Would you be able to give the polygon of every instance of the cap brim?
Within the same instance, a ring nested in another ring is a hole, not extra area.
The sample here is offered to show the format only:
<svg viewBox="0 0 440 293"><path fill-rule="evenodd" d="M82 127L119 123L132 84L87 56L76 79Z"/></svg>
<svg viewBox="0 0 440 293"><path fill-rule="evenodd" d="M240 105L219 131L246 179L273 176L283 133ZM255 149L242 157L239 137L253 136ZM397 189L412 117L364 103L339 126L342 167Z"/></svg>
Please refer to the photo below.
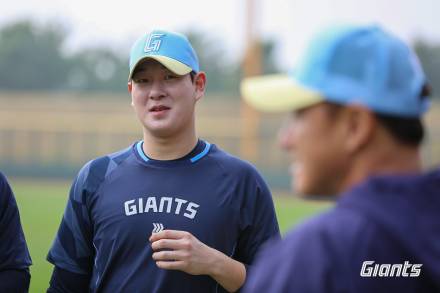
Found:
<svg viewBox="0 0 440 293"><path fill-rule="evenodd" d="M311 106L324 100L324 98L320 93L304 87L294 81L295 80L286 74L284 75L269 75L256 77L252 77L244 79L241 84L241 92L243 99L258 110L269 112L280 112L297 110Z"/></svg>
<svg viewBox="0 0 440 293"><path fill-rule="evenodd" d="M138 60L132 68L129 74L129 81L132 77L133 73L135 69L139 64L145 60L149 59L153 59L157 61L174 73L178 75L184 75L190 73L192 70L192 68L176 60L166 56L156 55L149 55Z"/></svg>

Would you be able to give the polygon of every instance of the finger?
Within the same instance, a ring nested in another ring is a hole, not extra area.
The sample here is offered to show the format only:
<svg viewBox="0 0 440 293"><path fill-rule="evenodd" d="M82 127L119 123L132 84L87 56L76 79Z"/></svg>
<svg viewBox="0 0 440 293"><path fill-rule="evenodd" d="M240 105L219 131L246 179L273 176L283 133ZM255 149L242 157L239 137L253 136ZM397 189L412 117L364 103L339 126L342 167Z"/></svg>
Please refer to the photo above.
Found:
<svg viewBox="0 0 440 293"><path fill-rule="evenodd" d="M179 250L182 245L178 242L180 242L180 240L170 239L161 239L151 243L151 246L154 251L165 249L174 250Z"/></svg>
<svg viewBox="0 0 440 293"><path fill-rule="evenodd" d="M162 239L178 239L182 238L187 237L192 234L189 233L189 232L177 230L163 230L163 231L156 233L154 233L150 236L149 241L152 242Z"/></svg>
<svg viewBox="0 0 440 293"><path fill-rule="evenodd" d="M186 259L187 254L184 253L186 252L178 251L161 251L153 253L152 258L156 261L181 261Z"/></svg>
<svg viewBox="0 0 440 293"><path fill-rule="evenodd" d="M157 261L156 264L159 268L169 270L184 270L186 267L186 263L183 261Z"/></svg>

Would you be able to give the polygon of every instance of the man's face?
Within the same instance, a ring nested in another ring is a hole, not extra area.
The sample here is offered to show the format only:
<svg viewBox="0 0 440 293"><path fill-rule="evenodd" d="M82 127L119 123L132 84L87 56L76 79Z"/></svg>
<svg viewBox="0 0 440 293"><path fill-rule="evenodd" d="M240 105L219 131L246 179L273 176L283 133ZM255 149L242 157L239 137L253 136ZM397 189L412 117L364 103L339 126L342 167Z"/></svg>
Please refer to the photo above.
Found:
<svg viewBox="0 0 440 293"><path fill-rule="evenodd" d="M203 73L196 74L193 83L190 74L180 76L175 74L153 59L148 59L137 66L131 82L129 82L128 89L132 96L132 104L137 115L145 130L153 136L162 137L174 136L185 131L194 126L194 112L196 102L203 96L205 85L205 77Z"/></svg>
<svg viewBox="0 0 440 293"><path fill-rule="evenodd" d="M332 195L340 192L340 188L341 182L344 177L348 161L348 155L342 146L343 134L344 129L338 116L337 110L332 106L325 103L319 103L319 104L297 111L293 115L286 125L279 131L279 142L282 148L286 150L291 157L291 164L290 169L294 191L304 195Z"/></svg>

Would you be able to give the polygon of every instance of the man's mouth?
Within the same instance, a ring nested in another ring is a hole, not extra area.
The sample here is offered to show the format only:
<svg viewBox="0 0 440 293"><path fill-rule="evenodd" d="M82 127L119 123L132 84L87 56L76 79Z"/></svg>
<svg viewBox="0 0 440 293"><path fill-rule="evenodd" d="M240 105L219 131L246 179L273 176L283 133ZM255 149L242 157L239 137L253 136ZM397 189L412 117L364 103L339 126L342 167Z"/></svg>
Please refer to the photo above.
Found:
<svg viewBox="0 0 440 293"><path fill-rule="evenodd" d="M163 105L157 105L159 106L155 106L151 107L149 111L152 112L158 112L165 111L170 109L171 108Z"/></svg>

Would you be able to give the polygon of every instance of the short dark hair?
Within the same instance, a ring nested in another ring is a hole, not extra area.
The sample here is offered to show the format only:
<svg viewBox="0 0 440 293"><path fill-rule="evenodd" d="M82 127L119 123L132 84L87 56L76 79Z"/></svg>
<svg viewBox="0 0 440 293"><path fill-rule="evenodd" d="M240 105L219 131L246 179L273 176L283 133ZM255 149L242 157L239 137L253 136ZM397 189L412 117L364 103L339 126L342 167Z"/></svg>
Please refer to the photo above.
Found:
<svg viewBox="0 0 440 293"><path fill-rule="evenodd" d="M385 127L396 140L404 144L414 146L418 146L422 143L425 133L423 124L421 118L412 118L396 117L382 114L374 113L381 125Z"/></svg>
<svg viewBox="0 0 440 293"><path fill-rule="evenodd" d="M192 71L188 74L190 74L191 81L194 82L196 74L198 74L194 71Z"/></svg>
<svg viewBox="0 0 440 293"><path fill-rule="evenodd" d="M402 143L407 144L413 146L419 146L422 142L425 135L424 125L420 117L409 118L397 117L386 115L376 113L375 115L381 124L390 132L393 137ZM425 83L422 87L420 91L419 98L422 101L429 98L432 93L432 89L429 83Z"/></svg>
<svg viewBox="0 0 440 293"><path fill-rule="evenodd" d="M408 118L404 117L392 116L387 114L373 113L378 121L391 135L395 139L399 142L407 145L414 146L418 146L422 143L425 133L423 124L421 119L417 117L415 118ZM326 104L328 104L329 114L334 116L344 105L326 101Z"/></svg>

